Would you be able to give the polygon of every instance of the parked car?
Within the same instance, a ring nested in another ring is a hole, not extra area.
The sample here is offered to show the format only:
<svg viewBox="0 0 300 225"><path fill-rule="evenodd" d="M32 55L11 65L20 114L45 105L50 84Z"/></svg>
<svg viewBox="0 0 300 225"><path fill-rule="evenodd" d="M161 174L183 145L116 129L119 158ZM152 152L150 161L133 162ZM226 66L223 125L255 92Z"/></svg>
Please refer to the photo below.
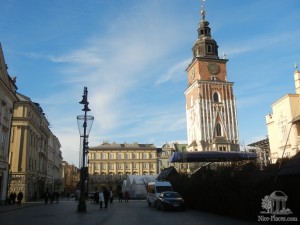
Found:
<svg viewBox="0 0 300 225"><path fill-rule="evenodd" d="M162 192L159 196L157 200L157 208L163 210L172 210L170 209L180 210L184 211L185 209L184 200L180 195L179 193L172 191L165 191L167 192Z"/></svg>
<svg viewBox="0 0 300 225"><path fill-rule="evenodd" d="M157 208L157 200L160 194L160 193L168 191L173 191L173 189L171 183L167 181L156 181L152 182L149 182L146 189L147 189L147 198L148 206L153 206Z"/></svg>

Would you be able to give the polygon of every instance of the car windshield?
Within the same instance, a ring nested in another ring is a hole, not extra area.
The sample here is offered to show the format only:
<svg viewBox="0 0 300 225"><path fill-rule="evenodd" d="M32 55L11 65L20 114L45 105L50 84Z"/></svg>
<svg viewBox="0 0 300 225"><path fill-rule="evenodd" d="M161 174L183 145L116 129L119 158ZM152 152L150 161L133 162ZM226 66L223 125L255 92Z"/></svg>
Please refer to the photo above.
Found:
<svg viewBox="0 0 300 225"><path fill-rule="evenodd" d="M170 186L157 186L156 189L157 192L160 193L166 191L172 191L172 187Z"/></svg>
<svg viewBox="0 0 300 225"><path fill-rule="evenodd" d="M164 193L164 197L167 198L178 198L181 196L179 194L175 192L170 192L172 193Z"/></svg>

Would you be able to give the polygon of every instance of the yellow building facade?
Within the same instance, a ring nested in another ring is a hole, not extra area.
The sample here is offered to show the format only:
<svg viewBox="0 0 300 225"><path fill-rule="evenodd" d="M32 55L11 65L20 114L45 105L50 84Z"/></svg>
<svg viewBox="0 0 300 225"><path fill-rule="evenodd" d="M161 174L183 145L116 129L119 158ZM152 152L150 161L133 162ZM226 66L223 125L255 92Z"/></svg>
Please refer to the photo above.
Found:
<svg viewBox="0 0 300 225"><path fill-rule="evenodd" d="M297 66L294 73L294 77L295 87L296 93L286 95L281 98L272 104L272 113L269 113L266 117L266 123L268 131L269 140L270 148L270 159L271 163L276 163L277 160L281 158L288 158L293 156L300 151L300 72Z"/></svg>
<svg viewBox="0 0 300 225"><path fill-rule="evenodd" d="M13 109L14 105L17 100L16 92L17 88L15 84L16 79L10 77L7 71L7 65L6 65L1 45L0 43L0 204L5 203L8 193L10 176L9 171L9 138L11 130L11 122L13 113Z"/></svg>
<svg viewBox="0 0 300 225"><path fill-rule="evenodd" d="M138 144L140 143L126 144L127 143L121 144L104 142L101 145L94 147L89 148L88 159L89 185L88 189L91 191L100 190L101 187L111 187L115 190L122 180L126 179L126 175L153 175L157 174L157 149L154 145L150 144Z"/></svg>
<svg viewBox="0 0 300 225"><path fill-rule="evenodd" d="M62 178L64 190L63 189L64 195L65 196L71 196L74 194L75 194L77 186L79 185L80 177L80 171L75 165L71 165L67 163L69 162L63 161L62 164Z"/></svg>
<svg viewBox="0 0 300 225"><path fill-rule="evenodd" d="M51 191L59 191L61 183L61 163L62 159L59 140L53 134L49 128L49 123L44 114L42 109L38 103L32 102L30 98L19 93L17 94L18 100L14 107L11 133L10 140L10 151L9 156L10 172L11 176L9 192L14 192L17 194L21 191L24 197L22 201L27 201L42 198L47 187Z"/></svg>

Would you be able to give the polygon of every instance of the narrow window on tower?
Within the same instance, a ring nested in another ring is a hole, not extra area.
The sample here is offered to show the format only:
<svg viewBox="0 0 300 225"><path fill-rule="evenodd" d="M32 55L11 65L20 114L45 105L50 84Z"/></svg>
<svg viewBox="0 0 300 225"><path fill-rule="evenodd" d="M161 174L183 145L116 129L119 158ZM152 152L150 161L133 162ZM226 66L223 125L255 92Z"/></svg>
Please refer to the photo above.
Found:
<svg viewBox="0 0 300 225"><path fill-rule="evenodd" d="M207 53L213 53L212 49L212 45L208 44L207 47Z"/></svg>
<svg viewBox="0 0 300 225"><path fill-rule="evenodd" d="M213 95L213 101L216 102L220 102L219 95L216 91Z"/></svg>
<svg viewBox="0 0 300 225"><path fill-rule="evenodd" d="M220 137L221 135L222 137L221 127L220 123L217 123L216 126L216 136Z"/></svg>

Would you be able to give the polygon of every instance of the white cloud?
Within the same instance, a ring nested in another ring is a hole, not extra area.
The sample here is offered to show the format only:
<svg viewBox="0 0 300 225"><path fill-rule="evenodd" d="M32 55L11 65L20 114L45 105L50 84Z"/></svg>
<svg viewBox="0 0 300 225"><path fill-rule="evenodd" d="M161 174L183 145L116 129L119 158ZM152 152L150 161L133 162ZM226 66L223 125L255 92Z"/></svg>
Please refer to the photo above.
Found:
<svg viewBox="0 0 300 225"><path fill-rule="evenodd" d="M160 77L159 78L155 83L155 85L159 85L163 83L167 82L171 80L176 80L180 78L183 74L188 65L191 61L190 57L189 59L186 59L174 65L164 74Z"/></svg>
<svg viewBox="0 0 300 225"><path fill-rule="evenodd" d="M134 106L142 102L136 102L135 96L141 94L135 91L140 85L144 85L151 79L157 79L157 74L152 73L153 67L161 63L162 59L170 53L177 42L171 38L175 36L182 36L174 25L166 26L163 22L163 15L147 15L152 11L144 8L147 12L136 15L132 14L128 17L121 15L114 21L110 21L110 29L105 35L94 33L80 48L60 56L46 57L49 61L60 63L59 69L64 81L57 81L64 86L62 93L67 94L66 101L74 101L76 105L81 99L83 86L87 86L89 93L88 97L90 112L95 118L90 137L90 146L99 144L101 137L106 137L113 141L117 139L135 138L139 141L148 139L162 132L174 132L185 128L185 115L173 114L176 108L168 108L163 113L161 108L158 115L155 108L145 110L145 108ZM63 157L69 158L79 157L72 152L79 149L79 135L76 127L76 132L67 132L64 127L74 127L76 114L74 105L70 109L61 108L51 109L51 118L59 118L52 120L58 136L62 144ZM188 62L185 60L169 69L163 82L181 76ZM48 108L52 105L53 98L43 99ZM57 103L62 107L65 101L60 98ZM72 83L72 87L67 86Z"/></svg>

